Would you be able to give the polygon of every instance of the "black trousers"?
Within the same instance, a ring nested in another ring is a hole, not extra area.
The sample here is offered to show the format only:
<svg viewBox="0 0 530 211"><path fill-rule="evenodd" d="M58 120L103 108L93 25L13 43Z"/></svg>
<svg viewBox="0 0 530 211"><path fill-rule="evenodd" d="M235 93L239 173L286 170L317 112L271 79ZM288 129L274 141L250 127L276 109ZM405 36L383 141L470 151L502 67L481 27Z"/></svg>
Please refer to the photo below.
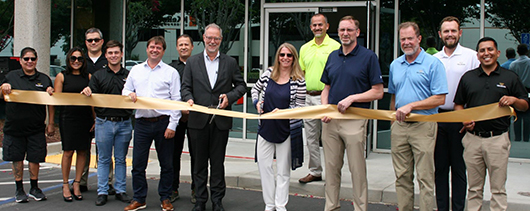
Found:
<svg viewBox="0 0 530 211"><path fill-rule="evenodd" d="M176 129L175 134L174 140L175 140L174 144L173 165L174 174L173 179L173 186L172 190L174 191L178 191L180 182L181 157L187 128L187 122L179 122L179 124ZM194 161L192 156L192 149L190 141L188 139L188 147L191 159L191 172L193 172L193 163ZM191 187L192 191L194 189L194 185L193 178L192 179Z"/></svg>
<svg viewBox="0 0 530 211"><path fill-rule="evenodd" d="M438 123L438 130L434 156L435 164L435 175L436 195L438 210L441 211L449 211L451 208L449 205L449 172L451 172L452 203L452 211L463 211L465 206L466 190L467 192L466 168L463 156L463 150L462 139L465 133L458 133L462 127L462 123Z"/></svg>
<svg viewBox="0 0 530 211"><path fill-rule="evenodd" d="M210 164L210 182L211 202L216 203L221 202L226 193L225 172L224 163L229 132L229 130L219 130L216 125L214 120L212 124L208 124L202 129L194 129L188 128L188 133L193 151L192 156L194 168L193 171L193 180L195 184L195 190L197 203L206 203L208 200L207 181L208 175L208 161Z"/></svg>

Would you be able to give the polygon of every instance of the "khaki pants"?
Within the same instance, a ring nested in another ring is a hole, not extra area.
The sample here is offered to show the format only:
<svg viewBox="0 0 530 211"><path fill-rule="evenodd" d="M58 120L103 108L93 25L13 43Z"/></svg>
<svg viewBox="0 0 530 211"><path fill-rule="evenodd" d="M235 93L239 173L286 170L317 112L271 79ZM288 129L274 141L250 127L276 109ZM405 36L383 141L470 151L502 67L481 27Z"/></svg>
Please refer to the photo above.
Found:
<svg viewBox="0 0 530 211"><path fill-rule="evenodd" d="M368 194L366 170L366 163L364 155L366 143L366 126L367 120L332 120L328 123L323 123L323 142L325 165L325 173L326 177L325 184L325 195L326 199L325 206L326 211L340 209L340 203L339 198L341 183L341 171L344 161L344 152L346 151L348 157L349 169L351 173L353 192L354 207L356 211L366 211L368 204Z"/></svg>
<svg viewBox="0 0 530 211"><path fill-rule="evenodd" d="M432 211L434 207L434 153L437 128L437 123L433 122L420 122L414 123L398 122L394 122L391 127L391 150L392 158L396 179L396 190L398 201L398 206L400 211L412 211L414 207L414 185L413 181L414 177L414 165L416 168L417 176L420 192L420 211Z"/></svg>
<svg viewBox="0 0 530 211"><path fill-rule="evenodd" d="M304 126L306 137L307 144L309 155L309 164L308 162L309 174L310 174L316 177L321 177L322 171L321 157L320 150L320 141L321 135L322 123L320 119L304 119ZM321 95L316 96L306 95L306 106L321 105Z"/></svg>
<svg viewBox="0 0 530 211"><path fill-rule="evenodd" d="M477 211L481 210L483 201L483 191L487 169L490 180L490 187L492 196L490 202L490 211L496 211L507 210L507 198L505 185L507 177L507 167L511 143L507 132L500 135L488 138L484 138L468 133L464 136L462 142L464 146L464 159L467 167L469 188L468 191L468 201L467 210Z"/></svg>

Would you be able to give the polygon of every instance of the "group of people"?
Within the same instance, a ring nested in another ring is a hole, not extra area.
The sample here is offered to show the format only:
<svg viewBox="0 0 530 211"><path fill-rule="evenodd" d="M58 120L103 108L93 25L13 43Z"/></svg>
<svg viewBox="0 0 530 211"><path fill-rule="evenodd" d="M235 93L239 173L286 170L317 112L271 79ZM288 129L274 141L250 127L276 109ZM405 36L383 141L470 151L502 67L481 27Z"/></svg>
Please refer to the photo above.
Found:
<svg viewBox="0 0 530 211"><path fill-rule="evenodd" d="M466 205L466 189L469 182L467 210L481 210L483 187L487 169L492 193L491 210L507 210L505 183L510 144L508 136L509 116L484 121L457 123L416 122L406 120L410 113L427 115L479 106L497 102L501 106L512 106L520 112L528 110L528 92L518 75L501 67L497 62L500 52L494 39L486 37L479 40L475 51L458 44L462 33L458 18L448 16L440 22L439 36L445 47L432 56L420 47L422 38L418 25L412 21L399 24L399 37L403 54L390 65L388 91L392 96L390 106L396 118L391 127L391 150L399 209L407 211L414 208L414 170L420 186L420 210L433 210L435 188L438 210L463 210ZM191 157L193 211L205 210L209 197L207 187L209 171L210 195L213 211L224 210L222 200L226 192L224 159L232 118L190 111L147 109L136 109L134 131L132 178L134 194L131 200L126 193L126 169L125 160L132 135L131 110L84 106L61 106L59 121L63 150L62 168L64 201L83 200L82 194L87 188L83 175L90 157L91 138L94 131L97 151L98 206L106 204L109 195L115 194L116 199L128 203L124 210L146 209L147 188L146 171L150 149L153 139L161 169L158 190L162 210L174 210L172 202L179 198L180 159L186 133ZM80 93L90 97L94 93L125 95L134 103L140 96L184 102L220 109L231 109L231 105L245 94L246 86L236 60L218 51L222 40L222 29L216 24L206 25L203 37L206 50L192 56L193 39L185 34L177 38L178 60L170 64L161 61L167 47L163 36L156 36L147 41L147 60L128 71L121 64L123 45L115 40L108 41L103 52L103 35L99 29L91 28L85 34L88 56L77 46L67 53L67 70L58 74L53 85L50 78L36 70L37 52L29 47L22 49L20 57L21 70L11 71L2 82L1 91L8 95L12 89L45 91L50 94L62 92ZM315 38L301 47L299 56L293 44L285 43L279 46L274 58L274 64L264 72L251 90L253 104L259 113L273 112L277 110L322 104L335 104L341 114L351 107L369 108L372 101L383 98L384 86L378 59L375 53L359 44L357 39L361 32L359 21L351 16L344 16L338 23L339 43L328 36L329 22L324 14L314 14L310 26ZM367 120L346 120L324 117L320 119L260 120L256 145L256 159L261 178L265 210L285 210L289 197L290 171L302 166L303 156L302 124L306 132L309 155L309 174L298 181L304 183L323 180L319 146L322 139L325 167L325 210L340 210L341 171L346 153L351 174L355 210L368 210L368 187L365 157ZM28 202L22 183L23 159L29 162L31 188L28 196L38 201L47 199L38 185L39 162L44 162L46 154L45 133L53 135L54 107L49 105L49 123L45 126L46 106L20 103L8 103L2 159L12 161L16 185L16 202ZM73 153L77 153L75 178L70 185L69 176ZM449 196L449 171L452 179L452 197ZM521 58L528 52L520 48ZM275 175L273 166L274 158L277 166ZM115 162L114 175L112 160L113 153Z"/></svg>

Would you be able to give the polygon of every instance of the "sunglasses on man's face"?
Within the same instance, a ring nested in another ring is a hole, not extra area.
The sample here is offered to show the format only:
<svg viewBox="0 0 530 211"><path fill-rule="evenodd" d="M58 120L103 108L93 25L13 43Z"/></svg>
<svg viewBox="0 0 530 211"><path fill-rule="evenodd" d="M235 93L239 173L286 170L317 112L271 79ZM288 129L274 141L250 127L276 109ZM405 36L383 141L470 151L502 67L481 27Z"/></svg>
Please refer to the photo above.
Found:
<svg viewBox="0 0 530 211"><path fill-rule="evenodd" d="M89 43L96 42L96 43L102 40L103 39L97 38L93 39L87 39L85 40Z"/></svg>
<svg viewBox="0 0 530 211"><path fill-rule="evenodd" d="M71 62L75 62L76 60L80 62L83 62L84 61L84 57L80 56L81 57L71 56L70 59Z"/></svg>
<svg viewBox="0 0 530 211"><path fill-rule="evenodd" d="M30 61L35 61L38 59L35 57L24 57L23 60L27 62L27 61L32 60Z"/></svg>

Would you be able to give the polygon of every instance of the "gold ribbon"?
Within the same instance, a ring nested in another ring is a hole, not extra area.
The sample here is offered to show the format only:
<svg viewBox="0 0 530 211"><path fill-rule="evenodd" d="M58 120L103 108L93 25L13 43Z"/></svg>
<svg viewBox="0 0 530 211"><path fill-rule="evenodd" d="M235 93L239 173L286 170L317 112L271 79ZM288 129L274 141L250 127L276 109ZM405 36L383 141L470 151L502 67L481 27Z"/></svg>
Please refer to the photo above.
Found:
<svg viewBox="0 0 530 211"><path fill-rule="evenodd" d="M259 115L234 111L210 108L196 104L192 106L185 102L166 100L144 97L138 97L136 103L133 103L128 96L104 94L94 94L90 97L81 94L71 93L54 93L51 97L47 92L16 90L12 90L11 94L3 96L6 102L13 102L46 105L68 105L89 106L128 109L149 109L172 110L186 110L231 117L251 119L319 119L325 116L335 119L373 119L395 121L395 111L367 109L350 107L344 114L340 113L335 105L323 105L279 110L273 113ZM486 105L462 110L429 115L411 114L407 117L407 121L448 122L481 121L510 115L515 116L514 108L507 106L501 107L496 103Z"/></svg>

